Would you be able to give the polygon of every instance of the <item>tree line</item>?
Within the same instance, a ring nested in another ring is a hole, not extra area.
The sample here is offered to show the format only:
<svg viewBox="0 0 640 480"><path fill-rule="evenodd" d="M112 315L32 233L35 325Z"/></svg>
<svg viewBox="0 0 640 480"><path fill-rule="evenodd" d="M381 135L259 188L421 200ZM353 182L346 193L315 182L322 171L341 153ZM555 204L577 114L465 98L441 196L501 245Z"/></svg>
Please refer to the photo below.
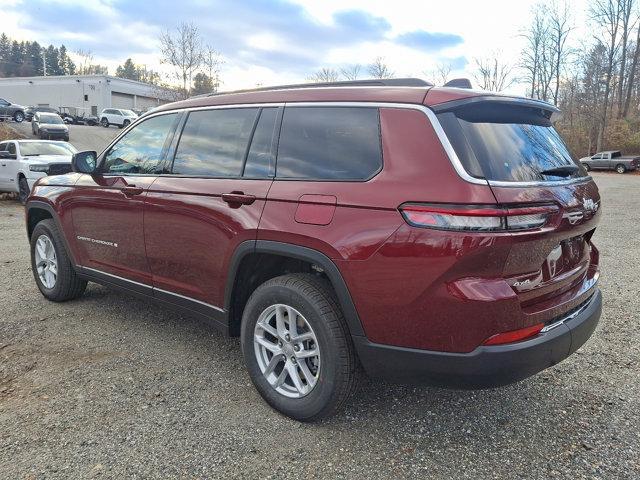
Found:
<svg viewBox="0 0 640 480"><path fill-rule="evenodd" d="M66 47L62 45L58 47L51 45L45 47L36 42L24 41L20 42L11 39L3 32L0 36L0 77L37 76L46 75L72 75L76 73L76 66L69 56Z"/></svg>

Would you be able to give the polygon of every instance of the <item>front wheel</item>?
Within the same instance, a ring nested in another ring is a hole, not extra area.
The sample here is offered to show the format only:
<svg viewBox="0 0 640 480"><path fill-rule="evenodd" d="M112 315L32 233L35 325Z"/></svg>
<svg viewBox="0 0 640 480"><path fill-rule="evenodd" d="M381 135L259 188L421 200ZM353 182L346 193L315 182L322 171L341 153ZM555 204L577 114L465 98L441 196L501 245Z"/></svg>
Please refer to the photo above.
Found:
<svg viewBox="0 0 640 480"><path fill-rule="evenodd" d="M289 274L271 279L257 288L247 302L242 319L241 344L247 370L257 390L267 403L282 414L300 421L315 421L330 416L343 405L356 388L358 372L357 360L344 317L329 284L325 279L309 274Z"/></svg>
<svg viewBox="0 0 640 480"><path fill-rule="evenodd" d="M14 113L14 121L18 123L20 123L24 121L25 117L24 113L19 111Z"/></svg>
<svg viewBox="0 0 640 480"><path fill-rule="evenodd" d="M626 169L624 165L620 164L619 163L616 167L616 169L617 173L621 174L625 173Z"/></svg>
<svg viewBox="0 0 640 480"><path fill-rule="evenodd" d="M80 279L77 275L71 263L62 240L62 237L53 219L45 219L37 224L31 236L31 259L33 275L40 291L47 299L58 302L70 300L81 296L86 289L87 281Z"/></svg>
<svg viewBox="0 0 640 480"><path fill-rule="evenodd" d="M102 118L100 123L103 127L108 128L109 126L109 122L107 118Z"/></svg>
<svg viewBox="0 0 640 480"><path fill-rule="evenodd" d="M583 164L584 167L587 172L590 172L591 170L591 166L588 164Z"/></svg>

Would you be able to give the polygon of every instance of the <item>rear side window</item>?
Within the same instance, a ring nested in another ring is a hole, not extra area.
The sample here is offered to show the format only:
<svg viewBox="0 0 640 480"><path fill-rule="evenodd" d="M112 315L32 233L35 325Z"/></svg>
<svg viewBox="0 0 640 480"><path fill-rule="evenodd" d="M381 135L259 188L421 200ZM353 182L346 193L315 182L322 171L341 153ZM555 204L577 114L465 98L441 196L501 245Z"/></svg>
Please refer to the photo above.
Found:
<svg viewBox="0 0 640 480"><path fill-rule="evenodd" d="M191 112L184 127L176 152L173 164L173 173L183 175L221 177L236 177L241 175L244 157L258 112L258 108L238 108L234 109L219 109Z"/></svg>
<svg viewBox="0 0 640 480"><path fill-rule="evenodd" d="M278 108L263 108L260 114L259 120L255 129L245 165L243 176L250 178L263 178L269 176L272 157L272 145L274 138L274 133L278 111Z"/></svg>
<svg viewBox="0 0 640 480"><path fill-rule="evenodd" d="M586 176L586 172L581 165L573 160L566 146L543 110L537 108L506 105L471 104L455 110L438 114L440 122L457 155L469 174L476 177L496 181L555 181ZM576 166L575 172L568 175L552 175L544 172L557 167Z"/></svg>
<svg viewBox="0 0 640 480"><path fill-rule="evenodd" d="M278 178L325 180L366 180L376 174L382 168L382 157L378 109L367 107L289 107L285 108L278 148L276 174Z"/></svg>

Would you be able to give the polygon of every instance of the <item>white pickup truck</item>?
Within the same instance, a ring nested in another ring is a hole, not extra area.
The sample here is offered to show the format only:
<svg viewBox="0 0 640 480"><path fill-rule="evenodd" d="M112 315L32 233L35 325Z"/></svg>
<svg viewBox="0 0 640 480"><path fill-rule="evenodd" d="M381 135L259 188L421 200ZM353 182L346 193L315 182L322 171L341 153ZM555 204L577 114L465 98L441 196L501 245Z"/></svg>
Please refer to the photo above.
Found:
<svg viewBox="0 0 640 480"><path fill-rule="evenodd" d="M615 170L619 173L624 173L627 171L632 171L640 168L640 156L623 156L621 151L603 151L605 152L600 152L590 157L584 157L580 159L581 164L585 167L587 171L594 170Z"/></svg>

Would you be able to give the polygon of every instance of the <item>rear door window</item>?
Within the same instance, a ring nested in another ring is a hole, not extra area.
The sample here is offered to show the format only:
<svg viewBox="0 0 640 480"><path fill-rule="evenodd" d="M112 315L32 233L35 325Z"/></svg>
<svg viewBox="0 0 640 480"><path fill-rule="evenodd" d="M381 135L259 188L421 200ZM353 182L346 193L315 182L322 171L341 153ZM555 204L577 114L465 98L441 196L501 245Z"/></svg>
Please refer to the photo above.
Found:
<svg viewBox="0 0 640 480"><path fill-rule="evenodd" d="M439 113L438 117L443 128L458 157L470 175L495 181L555 181L586 176L586 172L579 162L575 162L562 139L543 110L530 107L476 103L467 105L452 111ZM542 173L549 170L570 166L576 166L575 172L569 174L557 175Z"/></svg>
<svg viewBox="0 0 640 480"><path fill-rule="evenodd" d="M269 176L272 164L273 146L275 133L276 121L278 114L278 108L263 108L253 135L250 148L247 157L244 169L243 176L249 178L264 178Z"/></svg>
<svg viewBox="0 0 640 480"><path fill-rule="evenodd" d="M289 107L285 108L279 141L276 170L276 177L287 179L337 180L366 180L375 175L382 168L382 156L378 108L367 107L317 107Z"/></svg>
<svg viewBox="0 0 640 480"><path fill-rule="evenodd" d="M238 108L234 109L217 109L191 112L187 120L175 153L172 172L179 175L218 177L239 177L242 173L243 163L251 134L258 112L259 108Z"/></svg>

